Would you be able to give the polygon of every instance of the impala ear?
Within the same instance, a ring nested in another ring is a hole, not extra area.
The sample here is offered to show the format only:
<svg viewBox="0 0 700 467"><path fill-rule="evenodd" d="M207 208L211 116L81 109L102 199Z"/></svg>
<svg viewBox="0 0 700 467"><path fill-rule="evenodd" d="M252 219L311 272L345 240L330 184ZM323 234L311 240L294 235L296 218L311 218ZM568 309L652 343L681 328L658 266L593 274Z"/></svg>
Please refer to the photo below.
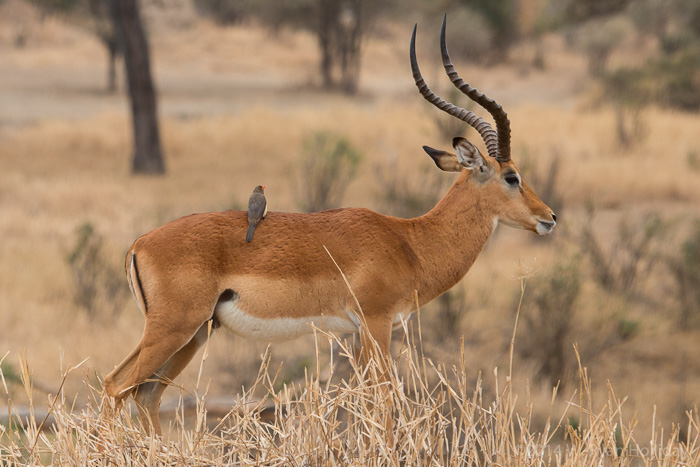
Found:
<svg viewBox="0 0 700 467"><path fill-rule="evenodd" d="M440 150L435 149L428 146L423 146L424 151L429 155L437 166L439 168L444 171L451 172L460 172L463 168L455 154Z"/></svg>
<svg viewBox="0 0 700 467"><path fill-rule="evenodd" d="M460 163L466 168L470 170L480 168L480 172L484 172L484 167L487 165L483 157L477 147L464 138L462 137L454 137L452 144L456 151L456 155Z"/></svg>

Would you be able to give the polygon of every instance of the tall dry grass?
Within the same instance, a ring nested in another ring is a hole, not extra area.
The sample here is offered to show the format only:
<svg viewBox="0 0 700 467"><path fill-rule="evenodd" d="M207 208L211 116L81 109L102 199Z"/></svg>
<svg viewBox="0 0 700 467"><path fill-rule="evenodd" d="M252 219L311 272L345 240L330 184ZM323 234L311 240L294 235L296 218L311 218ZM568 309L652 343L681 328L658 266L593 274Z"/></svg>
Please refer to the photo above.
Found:
<svg viewBox="0 0 700 467"><path fill-rule="evenodd" d="M9 465L69 464L132 465L454 465L696 465L700 460L700 422L696 409L687 413L684 423L664 432L652 418L652 436L648 442L637 441L638 418L625 410L625 398L619 398L608 384L606 401L594 403L587 369L579 364L579 388L566 398L564 410L557 414L553 404L560 396L554 388L549 415L541 426L534 421L528 392L525 403L517 407L518 394L513 390L513 350L515 330L511 342L511 365L505 377L496 370L484 379L492 379L496 389L492 399L483 392L482 374L471 386L463 345L452 349L460 355L459 363L450 367L435 363L423 355L419 318L418 329L404 322L400 353L387 367L373 359L368 366L359 366L348 343L316 329L316 370L308 369L302 382L277 387L278 374L270 366L269 352L265 354L256 380L243 394L241 401L219 420L206 417L207 388L195 390L196 411L188 420L180 403L175 420L163 439L147 437L128 409L115 410L98 385L87 378L83 379L90 396L84 404L77 404L60 388L57 396L48 396L49 413L39 419L32 408L24 420L10 404L7 419L0 429L0 461ZM318 354L326 344L338 346L341 356L349 360L351 371L341 376L335 374L335 361L324 369ZM31 373L25 359L21 363L22 383L30 401L34 400ZM262 418L261 409L271 402L274 406L274 418ZM80 368L81 364L63 370L63 379ZM393 420L387 432L386 415ZM50 429L46 429L49 414L52 418ZM205 364L207 350L200 364Z"/></svg>

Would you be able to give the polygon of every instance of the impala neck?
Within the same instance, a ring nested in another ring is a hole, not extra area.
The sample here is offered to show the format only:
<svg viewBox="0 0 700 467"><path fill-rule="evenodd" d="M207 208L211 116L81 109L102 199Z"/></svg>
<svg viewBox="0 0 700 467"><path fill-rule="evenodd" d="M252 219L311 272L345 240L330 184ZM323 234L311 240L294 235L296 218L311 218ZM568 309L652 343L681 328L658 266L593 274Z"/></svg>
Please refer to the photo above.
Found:
<svg viewBox="0 0 700 467"><path fill-rule="evenodd" d="M497 218L491 201L487 196L488 190L469 180L469 173L465 171L435 207L425 215L414 219L414 232L412 240L412 246L420 258L422 269L420 273L418 294L420 304L426 303L443 293L456 284L468 271L482 250L495 228Z"/></svg>

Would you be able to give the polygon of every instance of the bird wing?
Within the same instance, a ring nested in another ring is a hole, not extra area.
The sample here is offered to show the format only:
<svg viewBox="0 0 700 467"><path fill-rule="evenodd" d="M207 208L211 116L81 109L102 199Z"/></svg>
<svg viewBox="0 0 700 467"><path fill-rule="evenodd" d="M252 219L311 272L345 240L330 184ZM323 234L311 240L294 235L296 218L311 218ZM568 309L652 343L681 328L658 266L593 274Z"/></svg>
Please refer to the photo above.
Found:
<svg viewBox="0 0 700 467"><path fill-rule="evenodd" d="M265 197L263 195L255 194L250 197L248 211L248 218L249 222L254 221L258 221L266 213L266 209L267 205Z"/></svg>

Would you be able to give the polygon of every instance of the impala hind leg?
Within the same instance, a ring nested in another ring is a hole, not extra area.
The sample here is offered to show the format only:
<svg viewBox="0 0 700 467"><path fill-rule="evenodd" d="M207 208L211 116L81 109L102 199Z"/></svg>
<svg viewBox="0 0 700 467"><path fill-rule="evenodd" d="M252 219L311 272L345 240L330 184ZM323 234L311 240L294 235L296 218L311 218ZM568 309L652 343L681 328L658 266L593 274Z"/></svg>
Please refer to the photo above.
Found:
<svg viewBox="0 0 700 467"><path fill-rule="evenodd" d="M159 417L159 410L163 393L167 387L184 369L192 359L200 347L205 343L209 333L209 322L203 324L191 340L168 360L145 382L140 384L134 391L134 397L138 407L142 425L149 432L151 425L155 434L162 435Z"/></svg>
<svg viewBox="0 0 700 467"><path fill-rule="evenodd" d="M200 333L203 326L211 316L197 320L191 318L187 320L174 320L171 316L153 313L147 317L144 333L141 340L133 351L109 374L105 378L105 390L109 396L114 397L117 406L163 366L177 353L184 348ZM194 354L192 350L183 352L183 355ZM180 363L180 357L175 360Z"/></svg>

